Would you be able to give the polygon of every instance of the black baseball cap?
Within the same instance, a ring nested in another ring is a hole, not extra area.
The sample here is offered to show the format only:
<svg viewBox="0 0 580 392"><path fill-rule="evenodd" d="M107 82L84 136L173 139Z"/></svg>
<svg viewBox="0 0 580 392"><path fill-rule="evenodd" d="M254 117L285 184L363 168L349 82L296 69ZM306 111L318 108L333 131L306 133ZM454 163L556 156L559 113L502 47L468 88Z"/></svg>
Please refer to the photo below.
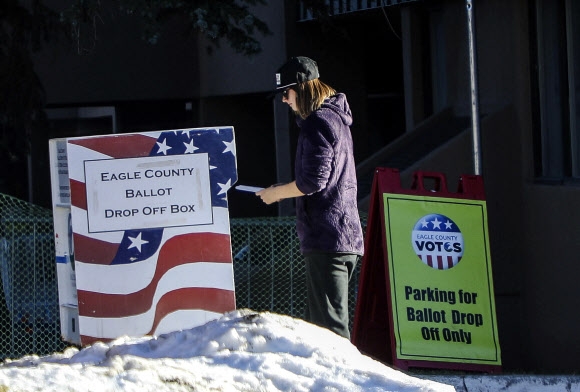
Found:
<svg viewBox="0 0 580 392"><path fill-rule="evenodd" d="M308 57L299 56L297 57L292 57L278 69L275 75L276 84L276 88L270 96L273 96L291 86L301 83L319 78L319 73L317 63Z"/></svg>

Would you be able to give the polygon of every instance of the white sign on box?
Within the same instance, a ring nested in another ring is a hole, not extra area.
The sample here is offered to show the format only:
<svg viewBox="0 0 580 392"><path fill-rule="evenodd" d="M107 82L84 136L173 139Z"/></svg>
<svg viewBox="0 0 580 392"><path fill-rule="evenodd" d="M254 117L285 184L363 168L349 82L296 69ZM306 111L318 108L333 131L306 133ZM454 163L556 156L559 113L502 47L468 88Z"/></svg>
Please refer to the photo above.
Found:
<svg viewBox="0 0 580 392"><path fill-rule="evenodd" d="M162 227L211 224L213 220L211 201L208 154L189 154L188 155L95 160L84 162L87 194L87 212L89 233Z"/></svg>

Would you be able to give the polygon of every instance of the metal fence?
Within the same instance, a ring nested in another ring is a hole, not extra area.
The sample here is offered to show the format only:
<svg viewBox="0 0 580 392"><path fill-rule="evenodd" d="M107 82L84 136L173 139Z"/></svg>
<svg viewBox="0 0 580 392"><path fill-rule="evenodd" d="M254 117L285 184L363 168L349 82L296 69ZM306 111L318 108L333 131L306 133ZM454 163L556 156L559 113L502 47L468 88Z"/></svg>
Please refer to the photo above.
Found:
<svg viewBox="0 0 580 392"><path fill-rule="evenodd" d="M64 349L67 345L60 339L60 329L53 232L53 219L51 210L45 209L6 195L0 194L0 271L4 301L0 300L0 358L13 358L28 354L36 354L41 355Z"/></svg>
<svg viewBox="0 0 580 392"><path fill-rule="evenodd" d="M52 211L25 202L7 195L0 194L0 270L3 296L0 300L0 359L20 357L29 354L44 355L63 350L70 344L61 340L55 260ZM257 218L231 219L230 226L237 308L248 308L258 311L270 311L302 318L305 306L305 269L295 230L295 217ZM356 300L356 291L360 267L360 262L355 271L350 289L349 307L352 325ZM361 221L366 227L366 217Z"/></svg>

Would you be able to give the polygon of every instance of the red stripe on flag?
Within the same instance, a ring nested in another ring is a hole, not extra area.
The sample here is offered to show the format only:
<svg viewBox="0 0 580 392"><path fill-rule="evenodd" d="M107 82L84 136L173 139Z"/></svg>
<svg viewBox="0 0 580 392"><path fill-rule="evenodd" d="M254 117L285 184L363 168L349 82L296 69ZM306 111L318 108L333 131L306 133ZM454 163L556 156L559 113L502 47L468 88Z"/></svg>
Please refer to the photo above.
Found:
<svg viewBox="0 0 580 392"><path fill-rule="evenodd" d="M194 310L198 309L218 313L224 313L235 310L235 296L233 291L214 288L183 288L166 293L159 301L156 308L154 322L149 334L152 334L161 320L167 315L179 310Z"/></svg>
<svg viewBox="0 0 580 392"><path fill-rule="evenodd" d="M151 308L153 297L159 281L169 270L177 266L189 263L197 262L232 263L230 248L230 237L224 234L206 233L199 233L177 236L167 241L159 254L155 273L149 284L141 290L133 293L125 294L110 294L81 290L77 291L78 297L79 315L94 317L121 317L143 313ZM106 280L106 271L101 278Z"/></svg>
<svg viewBox="0 0 580 392"><path fill-rule="evenodd" d="M230 311L235 310L235 295L233 291L224 290L212 288L185 288L170 292L163 296L158 303L155 313L153 324L150 330L146 335L152 335L159 324L167 314L180 310L201 310L223 314ZM106 338L81 335L81 341L83 345L93 344L98 341L108 342L114 340L114 338Z"/></svg>
<svg viewBox="0 0 580 392"><path fill-rule="evenodd" d="M81 291L78 296L79 308L79 315L82 316L100 318L113 318L126 317L141 314L146 312L152 308L152 296L147 292L150 291L146 289L137 293L127 294L102 294L91 292ZM156 306L156 319L160 319L167 314L178 309L183 309L183 304L188 304L195 303L197 306L189 306L185 309L194 309L198 308L214 312L222 312L225 303L229 306L227 310L232 310L230 305L235 303L234 292L230 290L226 290L215 288L188 287L186 288L179 288L163 294ZM85 312L81 311L81 306L86 304L86 300L91 301L94 306L92 312ZM179 295L173 295L172 292L181 293L185 291L190 293L186 295L195 295L195 298L179 298ZM222 298L226 293L232 297L226 301ZM214 298L219 291L220 294L218 302Z"/></svg>
<svg viewBox="0 0 580 392"><path fill-rule="evenodd" d="M437 255L436 260L437 258L437 269L443 269L443 259L441 255Z"/></svg>
<svg viewBox="0 0 580 392"><path fill-rule="evenodd" d="M141 157L148 156L156 143L156 139L151 137L146 136L139 134L128 134L124 135L117 135L106 137L87 138L75 140L69 140L68 143L82 146L109 156L115 158L122 158Z"/></svg>
<svg viewBox="0 0 580 392"><path fill-rule="evenodd" d="M175 266L189 262L196 262L207 261L225 263L232 262L230 246L230 236L226 234L212 233L203 232L205 233L190 233L176 236L167 240L163 246L158 256L156 276L162 268L162 273ZM75 253L75 260L86 263L104 265L109 265L113 260L119 248L119 243L111 243L93 238L74 233Z"/></svg>
<svg viewBox="0 0 580 392"><path fill-rule="evenodd" d="M105 338L95 337L84 335L80 335L81 343L82 346L86 346L91 345L97 342L110 342L114 340L113 338Z"/></svg>
<svg viewBox="0 0 580 392"><path fill-rule="evenodd" d="M451 256L447 256L447 258L448 268L452 268L454 265L453 261L453 257Z"/></svg>
<svg viewBox="0 0 580 392"><path fill-rule="evenodd" d="M70 179L71 197L71 205L81 209L87 210L86 188L85 183L76 180Z"/></svg>
<svg viewBox="0 0 580 392"><path fill-rule="evenodd" d="M119 247L119 243L112 243L95 239L81 235L82 234L73 233L73 239L75 246L75 260L85 263L107 265L111 263L117 253Z"/></svg>
<svg viewBox="0 0 580 392"><path fill-rule="evenodd" d="M232 259L229 234L225 234L204 232L205 233L194 233L179 235L171 238L164 244L159 254L158 261L158 265L171 268L177 265L189 262L196 262L207 261L225 263L231 263Z"/></svg>

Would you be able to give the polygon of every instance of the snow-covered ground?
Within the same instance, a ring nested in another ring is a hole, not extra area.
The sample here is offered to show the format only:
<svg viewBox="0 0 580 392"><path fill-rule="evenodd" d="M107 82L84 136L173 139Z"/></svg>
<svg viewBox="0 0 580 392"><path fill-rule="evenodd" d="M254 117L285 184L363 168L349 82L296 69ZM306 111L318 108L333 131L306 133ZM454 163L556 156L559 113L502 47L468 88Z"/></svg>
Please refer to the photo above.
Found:
<svg viewBox="0 0 580 392"><path fill-rule="evenodd" d="M154 337L123 337L109 343L97 343L79 350L73 348L44 357L30 356L6 361L0 365L0 391L156 391L246 391L250 392L265 391L341 391L398 391L402 392L421 391L456 391L453 386L413 377L391 368L360 353L351 342L327 330L289 316L241 309L227 313L220 318L198 327Z"/></svg>

